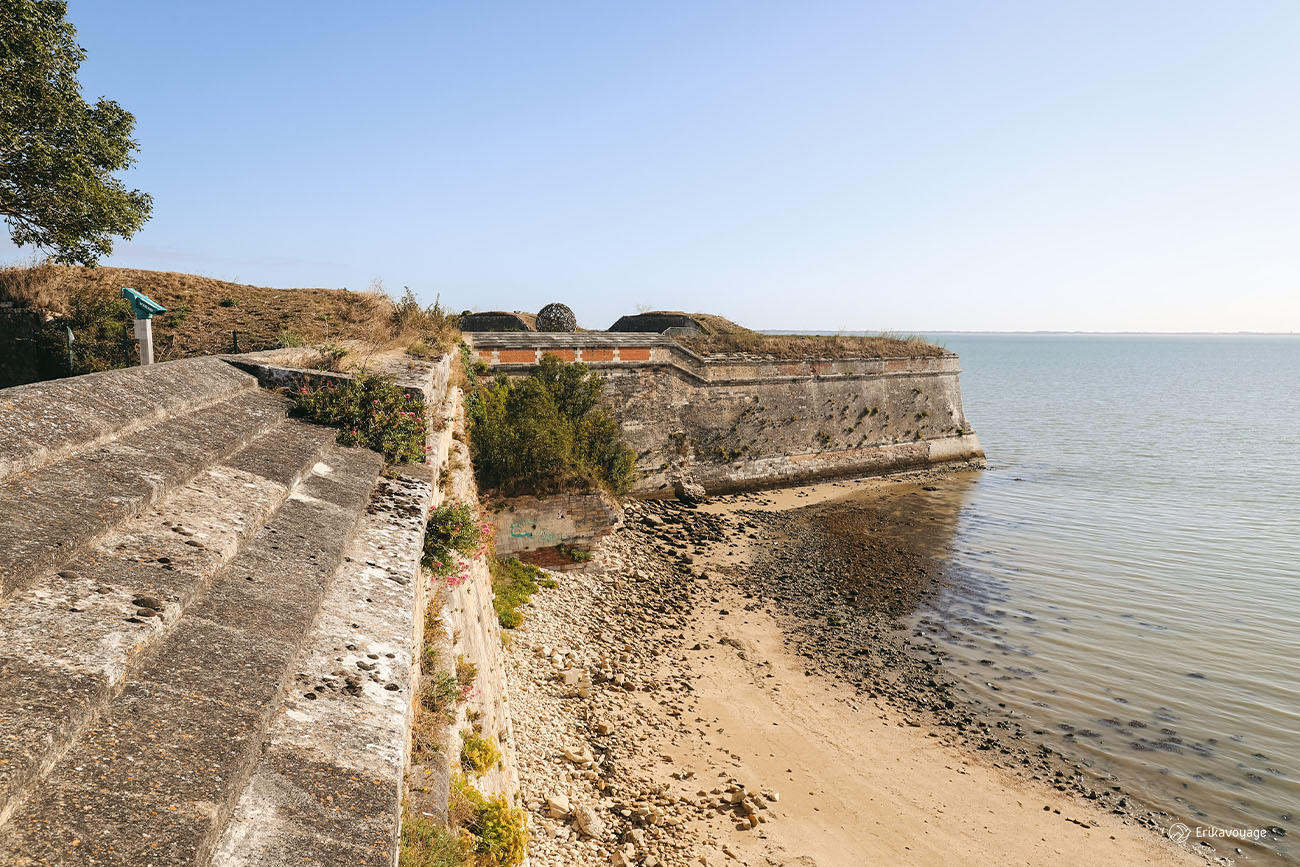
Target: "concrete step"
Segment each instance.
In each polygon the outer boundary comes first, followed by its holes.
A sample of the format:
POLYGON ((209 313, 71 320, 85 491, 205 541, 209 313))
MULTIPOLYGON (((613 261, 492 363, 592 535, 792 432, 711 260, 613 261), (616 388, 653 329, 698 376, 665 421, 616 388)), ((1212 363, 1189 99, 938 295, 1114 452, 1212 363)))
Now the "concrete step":
POLYGON ((42 574, 62 567, 103 535, 242 448, 286 417, 288 399, 272 392, 251 389, 220 402, 162 422, 13 477, 0 484, 0 514, 6 518, 0 526, 0 599, 36 581, 42 574))
POLYGON ((0 480, 182 414, 193 412, 257 387, 257 379, 216 358, 194 358, 142 367, 127 368, 0 390, 0 480))
POLYGON ((249 540, 283 504, 293 488, 311 471, 336 435, 333 430, 287 418, 235 454, 105 537, 62 570, 0 602, 0 825, 28 791, 44 776, 101 709, 120 690, 126 673, 175 627, 184 612, 249 540), (140 616, 137 601, 155 603, 155 616, 140 616))
POLYGON ((0 865, 205 865, 259 758, 270 718, 279 705, 327 589, 371 497, 383 462, 376 453, 330 445, 313 471, 296 488, 268 523, 257 532, 141 663, 137 671, 0 830, 0 865))
POLYGON ((434 493, 432 473, 424 467, 381 479, 333 578, 270 727, 262 752, 224 833, 212 863, 224 867, 286 867, 303 864, 391 867, 396 861, 404 768, 415 683, 413 661, 420 639, 425 598, 419 567, 428 512, 434 493))

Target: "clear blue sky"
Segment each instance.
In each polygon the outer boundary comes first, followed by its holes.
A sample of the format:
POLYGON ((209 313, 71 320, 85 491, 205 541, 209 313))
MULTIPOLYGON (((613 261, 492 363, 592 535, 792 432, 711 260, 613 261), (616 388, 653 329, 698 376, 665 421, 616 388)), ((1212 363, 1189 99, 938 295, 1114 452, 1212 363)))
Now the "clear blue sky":
POLYGON ((1279 2, 753 2, 167 2, 70 0, 70 15, 90 56, 81 76, 88 97, 109 96, 136 114, 141 151, 128 181, 156 196, 153 221, 106 264, 193 272, 264 285, 365 288, 373 279, 463 308, 535 310, 552 299, 570 303, 585 326, 602 328, 638 305, 719 312, 757 328, 942 330, 1300 330, 1300 3, 1279 2))

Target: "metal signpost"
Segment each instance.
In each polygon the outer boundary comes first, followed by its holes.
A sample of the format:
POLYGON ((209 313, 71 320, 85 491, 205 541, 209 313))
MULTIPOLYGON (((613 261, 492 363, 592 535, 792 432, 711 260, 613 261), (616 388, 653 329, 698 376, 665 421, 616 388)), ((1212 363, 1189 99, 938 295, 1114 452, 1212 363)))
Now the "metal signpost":
POLYGON ((134 335, 140 346, 140 362, 142 366, 153 364, 152 327, 152 317, 157 314, 166 312, 166 309, 142 293, 132 288, 122 287, 122 296, 130 303, 134 316, 134 335))

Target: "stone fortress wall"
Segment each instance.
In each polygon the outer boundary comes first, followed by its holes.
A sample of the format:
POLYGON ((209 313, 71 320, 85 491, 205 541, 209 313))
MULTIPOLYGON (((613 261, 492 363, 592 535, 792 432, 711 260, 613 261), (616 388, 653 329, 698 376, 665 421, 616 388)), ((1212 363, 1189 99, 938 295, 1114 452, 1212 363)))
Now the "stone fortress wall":
POLYGON ((591 366, 607 380, 606 398, 629 444, 637 453, 642 477, 634 493, 647 497, 669 492, 679 481, 691 481, 714 493, 808 482, 819 479, 886 473, 938 463, 983 458, 979 442, 964 414, 959 383, 959 359, 955 355, 910 358, 785 360, 753 356, 700 356, 661 334, 605 332, 535 333, 467 333, 476 357, 494 371, 522 376, 547 353, 591 366))

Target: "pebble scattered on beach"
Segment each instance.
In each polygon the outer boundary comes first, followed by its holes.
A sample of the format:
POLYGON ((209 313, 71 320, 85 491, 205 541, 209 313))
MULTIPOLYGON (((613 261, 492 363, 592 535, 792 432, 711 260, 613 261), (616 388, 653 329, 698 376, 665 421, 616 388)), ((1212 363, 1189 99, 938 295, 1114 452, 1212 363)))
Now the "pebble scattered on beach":
POLYGON ((560 588, 538 594, 528 606, 525 624, 511 634, 510 689, 524 800, 534 829, 529 858, 537 867, 578 865, 666 867, 720 863, 731 859, 728 845, 707 830, 754 833, 776 818, 780 792, 769 788, 750 788, 720 765, 706 774, 678 763, 674 755, 682 744, 697 744, 703 735, 695 708, 682 638, 700 579, 680 563, 669 562, 647 537, 664 523, 652 520, 607 542, 593 568, 559 576, 560 588))

